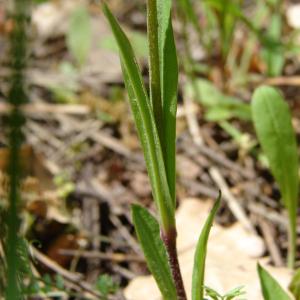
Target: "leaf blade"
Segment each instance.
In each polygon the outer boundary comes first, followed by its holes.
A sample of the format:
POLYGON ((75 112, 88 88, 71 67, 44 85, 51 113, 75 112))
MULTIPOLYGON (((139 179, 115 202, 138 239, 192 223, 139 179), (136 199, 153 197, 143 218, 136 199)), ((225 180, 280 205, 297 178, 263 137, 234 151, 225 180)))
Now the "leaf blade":
POLYGON ((284 101, 282 97, 276 89, 266 86, 262 86, 255 91, 251 106, 254 125, 257 135, 264 152, 268 158, 271 171, 279 186, 282 197, 283 203, 286 207, 288 211, 290 224, 290 248, 289 266, 292 266, 294 258, 296 234, 296 220, 298 203, 299 183, 298 171, 299 167, 299 160, 295 134, 291 122, 291 117, 288 106, 284 101))
POLYGON ((163 144, 164 160, 165 160, 167 177, 171 195, 175 205, 176 197, 175 192, 176 184, 176 124, 177 102, 178 76, 178 63, 171 20, 170 18, 166 34, 165 47, 163 52, 162 89, 163 117, 163 132, 164 140, 163 144))
POLYGON ((171 10, 172 2, 169 0, 157 0, 158 24, 159 53, 160 63, 161 90, 162 104, 162 119, 163 117, 162 132, 163 140, 161 141, 166 169, 167 178, 171 196, 175 205, 176 197, 175 185, 176 177, 176 160, 175 156, 176 152, 176 123, 177 101, 178 77, 178 63, 175 43, 171 18, 171 10))
POLYGON ((289 291, 294 295, 295 299, 300 299, 300 269, 297 269, 293 275, 292 279, 289 285, 289 291))
POLYGON ((218 198, 211 211, 205 223, 200 235, 197 245, 194 257, 194 263, 192 281, 192 300, 203 300, 204 294, 204 281, 205 263, 207 248, 207 244, 209 235, 213 222, 215 216, 218 209, 220 205, 221 197, 221 192, 218 198))
POLYGON ((257 270, 259 275, 262 291, 264 298, 264 300, 292 300, 289 296, 283 289, 275 279, 259 264, 257 266, 257 270))
POLYGON ((132 215, 135 228, 139 241, 141 245, 149 268, 156 281, 159 288, 165 300, 175 300, 177 299, 175 286, 172 278, 171 273, 168 262, 166 251, 163 243, 160 237, 159 225, 155 218, 144 208, 138 205, 132 205, 132 215))
POLYGON ((251 109, 249 103, 244 103, 239 99, 235 97, 224 94, 213 85, 210 81, 202 79, 198 79, 194 82, 194 86, 189 83, 186 84, 184 90, 185 95, 194 99, 202 104, 206 110, 205 114, 205 118, 210 121, 221 121, 230 119, 234 117, 239 118, 243 120, 251 120, 251 109))
POLYGON ((118 45, 120 52, 123 73, 126 86, 128 91, 131 108, 143 150, 147 168, 151 183, 153 195, 159 212, 161 222, 164 230, 166 231, 175 225, 175 205, 170 195, 165 168, 162 151, 152 109, 150 103, 134 53, 129 41, 108 7, 104 4, 103 6, 104 12, 109 22, 118 45))

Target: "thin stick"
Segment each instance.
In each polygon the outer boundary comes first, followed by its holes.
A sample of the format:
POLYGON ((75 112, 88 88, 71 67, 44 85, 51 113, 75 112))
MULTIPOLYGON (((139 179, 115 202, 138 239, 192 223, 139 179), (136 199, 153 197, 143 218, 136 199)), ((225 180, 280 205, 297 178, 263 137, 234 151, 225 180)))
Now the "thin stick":
POLYGON ((259 224, 266 242, 266 244, 269 250, 271 256, 274 262, 275 266, 280 267, 282 267, 284 264, 279 248, 275 241, 274 230, 271 226, 269 222, 268 222, 262 218, 261 217, 258 221, 258 225, 259 224))
POLYGON ((201 135, 201 131, 198 123, 197 118, 194 102, 190 99, 186 97, 184 99, 185 112, 187 120, 188 127, 191 135, 194 142, 197 146, 201 146, 204 144, 203 139, 201 135))
MULTIPOLYGON (((59 274, 67 280, 75 284, 83 290, 90 294, 98 299, 101 299, 101 295, 93 289, 94 288, 87 283, 88 282, 83 281, 83 276, 80 274, 71 272, 65 269, 52 260, 48 257, 43 254, 35 248, 30 246, 30 250, 33 255, 33 257, 37 259, 39 262, 55 272, 59 274)), ((118 299, 116 297, 112 296, 108 296, 108 299, 114 300, 118 299)))
POLYGON ((139 262, 145 262, 145 259, 139 256, 135 255, 129 255, 122 253, 107 253, 96 251, 82 251, 66 249, 61 249, 59 252, 60 254, 70 256, 78 256, 86 258, 99 258, 103 260, 110 260, 116 262, 124 262, 128 261, 139 262))
POLYGON ((268 78, 263 81, 264 84, 279 86, 279 85, 286 86, 300 86, 300 76, 292 76, 286 77, 280 77, 268 78))
POLYGON ((232 194, 223 177, 220 172, 216 167, 211 167, 213 168, 210 168, 209 172, 212 178, 219 187, 230 209, 234 215, 241 223, 245 228, 247 230, 252 233, 256 234, 256 232, 252 224, 241 206, 238 202, 237 200, 232 194))
MULTIPOLYGON (((28 115, 33 116, 40 114, 45 114, 43 115, 52 114, 61 114, 82 115, 86 115, 90 113, 91 109, 86 105, 57 104, 39 103, 33 103, 29 104, 25 104, 20 107, 24 114, 28 115)), ((11 104, 5 103, 0 103, 0 114, 7 114, 11 112, 13 108, 11 104)))
POLYGON ((84 278, 80 274, 74 273, 67 270, 62 267, 48 257, 43 254, 35 248, 34 247, 30 247, 30 251, 35 259, 36 259, 41 263, 50 269, 64 277, 72 282, 76 281, 80 281, 84 278))

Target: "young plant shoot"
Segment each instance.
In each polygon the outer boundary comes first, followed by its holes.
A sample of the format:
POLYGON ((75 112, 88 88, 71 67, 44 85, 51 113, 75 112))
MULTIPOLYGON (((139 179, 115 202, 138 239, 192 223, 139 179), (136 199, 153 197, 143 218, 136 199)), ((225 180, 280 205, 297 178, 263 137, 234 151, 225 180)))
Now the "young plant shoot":
POLYGON ((298 169, 299 171, 299 161, 295 133, 292 126, 290 112, 288 106, 280 94, 276 89, 266 86, 262 86, 255 91, 252 102, 252 112, 254 125, 259 141, 268 160, 271 171, 279 186, 283 203, 288 211, 289 221, 289 242, 288 265, 291 269, 294 267, 296 251, 296 223, 298 204, 299 182, 298 169))
MULTIPOLYGON (((158 221, 144 208, 138 205, 132 205, 132 216, 137 235, 145 255, 148 266, 157 283, 164 300, 187 300, 179 265, 176 244, 175 205, 176 207, 176 171, 175 158, 177 96, 178 76, 178 64, 171 20, 171 0, 147 0, 147 16, 149 55, 150 95, 148 95, 141 73, 130 42, 107 6, 103 3, 103 10, 108 20, 119 48, 121 64, 125 83, 128 92, 130 104, 141 143, 152 188, 153 197, 155 201, 158 213, 158 221)), ((203 299, 204 273, 204 266, 206 249, 209 232, 220 201, 218 199, 205 225, 199 240, 195 257, 192 297, 194 299, 203 299)))

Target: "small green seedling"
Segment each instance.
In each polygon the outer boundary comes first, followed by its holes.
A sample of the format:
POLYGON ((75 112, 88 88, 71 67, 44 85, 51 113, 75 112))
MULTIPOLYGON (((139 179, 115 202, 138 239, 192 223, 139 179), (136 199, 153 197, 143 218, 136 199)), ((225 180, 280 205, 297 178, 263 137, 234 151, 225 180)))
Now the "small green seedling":
POLYGON ((299 161, 295 133, 292 126, 290 112, 288 106, 278 91, 270 87, 264 86, 257 89, 254 94, 252 102, 252 112, 254 125, 259 141, 268 160, 272 172, 279 186, 283 202, 288 212, 289 220, 289 245, 288 266, 292 268, 295 262, 296 248, 296 221, 298 205, 299 179, 298 173, 299 167, 299 161))
POLYGON ((238 287, 228 292, 224 295, 223 296, 213 289, 208 287, 205 287, 205 294, 213 300, 242 300, 241 298, 237 299, 237 297, 239 297, 245 295, 244 287, 242 286, 240 287, 238 287))
POLYGON ((118 291, 119 287, 119 286, 115 281, 114 283, 113 278, 106 274, 100 276, 99 277, 96 283, 95 288, 100 292, 102 297, 101 299, 103 300, 107 300, 109 297, 109 295, 114 294, 118 291))
MULTIPOLYGON (((129 95, 129 101, 143 150, 147 168, 158 213, 158 220, 146 209, 136 204, 132 206, 132 215, 137 235, 144 253, 149 269, 156 281, 164 300, 187 300, 179 265, 176 244, 175 205, 176 204, 175 183, 175 140, 178 72, 178 68, 171 19, 171 0, 148 0, 148 34, 149 56, 150 86, 150 95, 147 91, 132 47, 127 37, 105 3, 103 6, 104 12, 109 22, 119 48, 122 68, 126 87, 129 95)), ((256 108, 257 100, 259 104, 265 97, 256 93, 253 108, 255 123, 263 142, 268 135, 271 128, 276 139, 262 144, 269 151, 270 146, 276 148, 277 139, 283 138, 284 145, 290 145, 292 150, 285 149, 284 158, 286 154, 292 154, 291 160, 288 164, 289 170, 288 178, 292 180, 293 185, 287 180, 282 185, 281 176, 275 176, 280 184, 284 201, 290 213, 291 225, 291 261, 294 261, 295 226, 295 196, 298 192, 298 184, 295 180, 296 176, 294 172, 298 165, 298 161, 294 154, 295 142, 290 134, 292 132, 289 118, 285 115, 283 125, 288 131, 278 135, 275 118, 275 126, 268 118, 262 119, 267 121, 262 124, 260 114, 262 110, 256 108)), ((204 276, 208 237, 214 218, 220 203, 220 196, 215 204, 203 228, 196 247, 193 272, 191 298, 193 300, 204 300, 204 276)), ((271 298, 286 300, 284 292, 272 277, 261 268, 258 268, 265 300, 269 300, 268 295, 269 288, 273 287, 279 298, 271 298)), ((209 296, 216 299, 233 299, 243 294, 241 289, 236 289, 222 297, 211 289, 205 289, 209 296)), ((272 170, 277 175, 277 164, 272 169, 274 159, 279 155, 273 150, 270 161, 272 170)), ((284 114, 288 112, 285 107, 284 114)))
MULTIPOLYGON (((176 124, 178 69, 177 57, 171 20, 171 0, 148 0, 147 4, 148 10, 147 16, 149 57, 150 93, 148 94, 132 47, 127 37, 105 3, 103 9, 118 45, 125 84, 128 92, 130 104, 141 143, 152 188, 153 197, 155 201, 158 213, 158 221, 144 208, 138 205, 132 205, 132 215, 137 235, 145 255, 148 266, 154 276, 164 300, 183 300, 187 299, 179 266, 176 245, 176 232, 175 217, 176 195, 175 191, 176 185, 175 143, 176 139, 176 124)), ((209 232, 220 202, 220 196, 210 214, 200 236, 196 251, 193 277, 192 300, 203 300, 204 271, 205 256, 209 232)))

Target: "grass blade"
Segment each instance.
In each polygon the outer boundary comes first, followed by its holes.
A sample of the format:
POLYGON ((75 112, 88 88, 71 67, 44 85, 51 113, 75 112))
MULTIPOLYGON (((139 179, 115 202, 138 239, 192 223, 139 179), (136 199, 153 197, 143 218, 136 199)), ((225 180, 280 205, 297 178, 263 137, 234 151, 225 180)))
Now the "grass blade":
POLYGON ((161 292, 165 300, 175 300, 177 299, 175 286, 172 278, 171 273, 168 262, 166 251, 163 243, 160 237, 160 232, 159 225, 155 218, 144 208, 138 205, 132 205, 132 215, 135 228, 138 238, 143 250, 149 269, 154 277, 161 292))
POLYGON ((264 297, 264 300, 292 300, 289 296, 283 289, 279 284, 263 267, 258 264, 257 267, 258 272, 260 280, 262 292, 264 297))
MULTIPOLYGON (((266 44, 262 52, 262 56, 265 61, 267 65, 267 76, 279 76, 282 72, 284 66, 285 60, 285 53, 283 47, 277 47, 269 46, 266 44)), ((282 7, 283 1, 281 0, 276 0, 272 2, 274 3, 270 3, 270 8, 269 10, 271 15, 267 33, 270 38, 279 43, 281 42, 281 38, 283 34, 283 19, 281 13, 283 6, 282 7)))
POLYGON ((194 262, 192 282, 192 300, 203 300, 204 294, 204 283, 205 263, 207 248, 207 244, 210 231, 215 216, 220 204, 221 198, 221 193, 219 196, 210 213, 203 228, 197 244, 194 258, 194 262))
POLYGON ((131 107, 141 142, 152 187, 153 195, 158 209, 163 230, 167 231, 175 226, 175 218, 174 216, 175 206, 169 191, 161 147, 152 109, 150 103, 142 78, 141 73, 135 58, 133 50, 126 36, 116 20, 106 5, 103 5, 104 12, 109 22, 118 45, 120 52, 123 73, 129 97, 131 107))
POLYGON ((278 91, 270 87, 264 86, 257 89, 254 94, 252 102, 252 113, 254 124, 258 138, 267 157, 270 165, 271 170, 279 186, 283 202, 288 211, 290 226, 289 267, 292 267, 295 259, 296 232, 296 220, 298 204, 299 179, 298 174, 299 165, 296 140, 295 134, 291 122, 291 117, 288 106, 278 91))
POLYGON ((193 25, 199 36, 202 34, 202 29, 201 29, 199 20, 192 2, 191 0, 179 0, 178 3, 180 7, 185 13, 188 19, 193 25))
POLYGON ((163 121, 162 128, 162 134, 163 138, 161 142, 170 193, 175 205, 176 165, 176 123, 177 101, 178 77, 178 64, 171 18, 171 0, 157 0, 158 22, 159 26, 158 31, 160 61, 162 108, 163 121))

